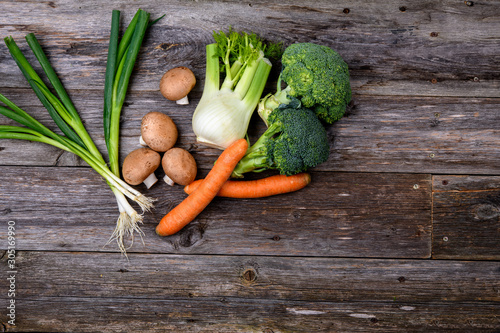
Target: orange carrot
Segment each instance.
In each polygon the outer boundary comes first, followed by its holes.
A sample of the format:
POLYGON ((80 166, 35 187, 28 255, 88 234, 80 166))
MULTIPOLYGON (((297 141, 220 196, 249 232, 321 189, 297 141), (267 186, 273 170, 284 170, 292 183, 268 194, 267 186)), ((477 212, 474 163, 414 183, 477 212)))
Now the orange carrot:
POLYGON ((232 144, 221 153, 215 164, 204 180, 194 192, 187 197, 178 205, 162 218, 156 229, 156 233, 161 236, 165 236, 174 234, 179 231, 196 217, 200 213, 201 213, 217 194, 220 189, 230 176, 236 165, 246 152, 248 147, 248 142, 244 139, 239 139, 232 144))
MULTIPOLYGON (((236 198, 259 198, 296 191, 301 189, 310 183, 311 179, 310 175, 307 173, 300 173, 292 176, 278 175, 272 176, 256 180, 243 181, 237 180, 230 180, 226 181, 216 196, 236 198)), ((189 194, 196 190, 203 180, 204 179, 199 179, 184 187, 184 191, 189 194)))

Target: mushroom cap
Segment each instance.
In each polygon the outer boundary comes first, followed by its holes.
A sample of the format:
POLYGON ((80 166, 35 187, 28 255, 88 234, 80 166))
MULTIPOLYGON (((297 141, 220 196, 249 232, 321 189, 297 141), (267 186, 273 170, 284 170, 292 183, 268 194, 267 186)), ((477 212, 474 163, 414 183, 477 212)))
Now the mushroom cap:
POLYGON ((173 147, 177 140, 178 136, 178 131, 176 126, 170 117, 160 112, 153 111, 146 114, 143 118, 141 124, 141 134, 142 138, 148 147, 158 152, 164 152, 173 147))
POLYGON ((192 71, 188 68, 183 66, 179 66, 171 69, 166 72, 162 77, 160 81, 160 91, 164 97, 170 100, 175 101, 179 100, 188 95, 188 93, 192 90, 196 83, 196 79, 192 71))
POLYGON ((197 173, 197 166, 196 162, 194 158, 187 150, 180 148, 175 147, 167 151, 164 155, 162 159, 162 166, 165 173, 173 182, 182 185, 187 185, 194 181, 197 173))
POLYGON ((122 168, 122 174, 124 179, 128 184, 133 185, 139 185, 150 175, 158 168, 161 162, 161 157, 159 153, 149 148, 138 148, 128 154, 124 160, 122 168))

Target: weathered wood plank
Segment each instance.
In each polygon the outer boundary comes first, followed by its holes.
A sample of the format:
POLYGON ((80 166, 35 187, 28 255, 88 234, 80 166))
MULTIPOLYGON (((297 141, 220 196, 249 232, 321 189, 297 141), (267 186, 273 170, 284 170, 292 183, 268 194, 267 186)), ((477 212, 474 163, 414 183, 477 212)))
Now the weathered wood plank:
MULTIPOLYGON (((402 98, 367 96, 354 96, 354 103, 347 116, 327 128, 331 146, 330 160, 315 168, 320 171, 436 173, 467 174, 499 174, 496 161, 500 159, 498 148, 500 137, 500 114, 498 110, 500 103, 499 99, 425 98, 402 98)), ((160 111, 172 117, 180 132, 177 145, 191 151, 202 169, 209 169, 220 152, 197 144, 191 125, 191 118, 200 94, 192 94, 192 104, 180 107, 164 99, 159 92, 143 92, 130 95, 124 108, 121 126, 121 160, 133 149, 139 148, 140 123, 143 116, 150 111, 160 111)), ((0 140, 0 165, 37 165, 80 166, 85 164, 67 153, 62 154, 59 150, 45 145, 11 140, 0 140)), ((96 92, 70 91, 89 131, 102 152, 106 152, 102 127, 102 93, 96 92)), ((25 90, 13 89, 6 95, 43 123, 55 130, 53 123, 46 112, 35 99, 34 94, 25 90)), ((249 127, 250 137, 253 143, 264 130, 263 122, 255 115, 249 127)), ((7 118, 0 116, 0 124, 15 124, 7 118)))
POLYGON ((499 174, 496 154, 500 136, 500 119, 498 99, 410 98, 385 98, 357 96, 350 114, 329 128, 330 137, 334 138, 332 154, 326 167, 331 170, 353 171, 410 172, 469 174, 499 174))
MULTIPOLYGON (((23 1, 22 6, 10 1, 1 1, 3 14, 0 20, 0 35, 12 35, 20 41, 28 32, 35 32, 51 55, 51 59, 69 89, 102 89, 111 11, 116 7, 124 12, 124 23, 128 22, 138 7, 151 11, 154 17, 167 14, 148 34, 137 68, 137 74, 131 88, 135 90, 157 90, 159 76, 169 67, 184 65, 192 67, 198 77, 203 78, 204 45, 211 41, 211 31, 229 27, 254 31, 271 40, 282 40, 287 44, 297 41, 314 41, 338 49, 351 67, 353 87, 358 94, 397 95, 497 97, 500 86, 498 78, 498 43, 500 24, 496 18, 500 12, 500 6, 496 1, 482 2, 469 7, 463 1, 423 1, 419 2, 383 1, 374 2, 356 1, 332 2, 326 1, 309 1, 277 3, 265 1, 254 1, 250 4, 237 1, 198 1, 194 2, 136 1, 128 5, 116 1, 79 3, 67 0, 49 2, 23 1)), ((26 86, 4 46, 0 51, 0 70, 9 80, 0 82, 0 86, 26 86)))
POLYGON ((496 332, 499 326, 497 303, 439 303, 414 305, 403 303, 395 304, 391 302, 364 303, 354 302, 308 302, 275 300, 269 301, 233 298, 189 300, 159 300, 120 298, 66 298, 38 297, 34 299, 20 300, 18 306, 19 315, 16 328, 5 325, 11 332, 52 332, 56 331, 69 332, 119 332, 126 331, 159 332, 171 331, 180 332, 211 332, 215 333, 254 332, 272 332, 276 333, 295 332, 423 332, 441 332, 446 330, 460 333, 479 332, 496 332))
MULTIPOLYGON (((70 93, 99 148, 105 152, 102 129, 102 94, 111 10, 121 9, 125 25, 139 7, 150 11, 153 17, 167 15, 148 32, 133 76, 121 123, 121 158, 137 146, 140 120, 146 112, 160 110, 171 116, 181 130, 178 145, 191 151, 199 163, 199 177, 204 176, 220 152, 196 145, 189 121, 203 90, 205 45, 211 41, 211 31, 230 27, 257 33, 270 40, 318 42, 338 50, 350 66, 354 99, 348 115, 328 129, 332 153, 329 160, 312 171, 313 182, 300 192, 258 200, 237 200, 218 198, 192 223, 177 235, 161 238, 153 232, 160 217, 185 196, 180 186, 171 188, 161 182, 146 193, 159 199, 155 210, 145 215, 143 246, 137 236, 126 260, 113 243, 106 246, 117 216, 116 202, 101 178, 76 157, 41 144, 4 140, 0 142, 0 221, 15 221, 18 273, 16 277, 17 328, 6 325, 6 311, 0 311, 0 331, 143 332, 165 331, 188 332, 498 332, 500 328, 499 303, 499 176, 498 169, 500 65, 500 1, 309 1, 278 3, 267 1, 174 1, 142 0, 126 3, 115 1, 1 1, 0 36, 14 35, 23 50, 28 49, 22 37, 34 31, 70 93), (192 104, 183 108, 165 101, 158 91, 159 78, 167 69, 180 65, 192 67, 199 81, 191 95, 192 104)), ((0 91, 46 123, 50 122, 2 43, 0 47, 0 91)), ((257 119, 250 126, 250 138, 255 139, 264 129, 257 119)), ((279 68, 274 67, 267 91, 274 87, 279 68)), ((0 305, 6 310, 7 292, 1 292, 0 305)), ((8 289, 5 275, 0 280, 0 292, 8 289)), ((6 268, 6 251, 0 252, 0 262, 6 268)), ((0 239, 6 239, 7 228, 0 228, 0 239)), ((11 124, 3 116, 0 124, 11 124)))
MULTIPOLYGON (((128 331, 140 327, 142 331, 164 330, 170 327, 177 331, 239 332, 272 330, 276 332, 360 331, 393 332, 435 331, 446 329, 462 332, 499 328, 500 322, 498 315, 499 264, 492 262, 472 262, 421 260, 399 260, 234 256, 212 256, 132 254, 128 261, 116 254, 64 252, 22 252, 17 252, 16 297, 17 331, 128 331)), ((1 279, 0 288, 5 289, 6 279, 1 279)))
MULTIPOLYGON (((126 259, 118 253, 86 252, 44 252, 18 251, 16 255, 16 278, 18 299, 35 299, 39 297, 72 297, 91 298, 95 297, 161 299, 189 299, 218 298, 273 299, 324 302, 383 302, 425 304, 441 302, 500 302, 500 263, 484 261, 426 260, 365 259, 256 256, 145 254, 133 253, 126 259)), ((8 281, 2 278, 0 286, 3 291, 8 287, 8 281)), ((1 262, 7 272, 7 256, 1 262)))
POLYGON ((500 249, 499 245, 500 233, 500 177, 494 176, 487 177, 469 176, 437 175, 433 177, 433 258, 450 258, 500 260, 500 249))
MULTIPOLYGON (((202 214, 182 232, 174 236, 162 238, 154 234, 154 227, 166 212, 185 197, 181 187, 172 188, 161 182, 145 193, 158 199, 156 209, 144 219, 145 246, 136 243, 131 251, 148 252, 263 254, 314 256, 352 256, 418 258, 430 257, 431 212, 429 175, 341 173, 320 172, 312 174, 312 183, 301 191, 285 195, 253 200, 241 200, 216 198, 202 214)), ((98 175, 88 168, 54 168, 2 167, 0 174, 0 208, 3 220, 14 220, 18 226, 18 249, 100 251, 111 234, 117 214, 115 201, 110 191, 98 175)), ((114 243, 108 250, 116 250, 114 243)), ((1 236, 7 230, 0 230, 1 236)))

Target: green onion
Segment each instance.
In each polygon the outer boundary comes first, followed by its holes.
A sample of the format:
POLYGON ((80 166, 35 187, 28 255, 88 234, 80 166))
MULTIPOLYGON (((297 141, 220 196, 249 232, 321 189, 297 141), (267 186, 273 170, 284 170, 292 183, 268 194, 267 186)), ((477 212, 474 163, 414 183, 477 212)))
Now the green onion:
MULTIPOLYGON (((104 95, 103 120, 104 134, 106 146, 108 151, 109 165, 111 171, 120 178, 119 150, 119 138, 120 118, 128 87, 131 74, 133 70, 147 28, 163 17, 163 16, 152 22, 149 22, 150 14, 140 9, 136 13, 126 29, 120 41, 119 38, 119 29, 120 11, 113 9, 105 78, 104 95)), ((139 231, 138 222, 133 219, 119 221, 112 238, 116 238, 121 245, 124 235, 135 231, 139 231)))
POLYGON ((19 48, 12 37, 6 37, 4 40, 12 56, 23 74, 42 103, 47 109, 50 115, 64 134, 81 145, 84 146, 83 142, 70 126, 63 120, 61 116, 53 107, 47 99, 42 90, 48 91, 48 89, 19 48))
POLYGON ((126 30, 120 42, 118 44, 118 24, 120 12, 116 10, 113 11, 111 32, 105 80, 104 111, 103 115, 105 139, 108 151, 110 167, 115 174, 119 176, 119 133, 120 117, 130 78, 133 69, 147 28, 149 24, 149 13, 139 9, 126 30))
POLYGON ((142 233, 138 225, 142 222, 143 217, 130 204, 127 198, 137 203, 144 212, 152 208, 153 200, 143 195, 120 178, 118 154, 119 132, 119 119, 130 77, 146 30, 152 23, 149 22, 149 14, 139 9, 123 36, 122 41, 118 45, 119 22, 120 12, 115 10, 112 16, 112 24, 105 81, 104 129, 105 139, 109 154, 110 168, 108 166, 86 129, 75 107, 34 34, 26 35, 26 41, 35 55, 56 94, 43 82, 12 38, 7 36, 4 40, 12 56, 33 90, 63 134, 57 134, 46 127, 3 95, 0 93, 0 102, 6 106, 0 105, 0 113, 24 126, 0 125, 0 139, 18 139, 45 143, 77 155, 105 179, 116 198, 120 213, 115 230, 109 240, 116 239, 120 250, 126 255, 124 238, 129 236, 133 239, 134 232, 142 233))

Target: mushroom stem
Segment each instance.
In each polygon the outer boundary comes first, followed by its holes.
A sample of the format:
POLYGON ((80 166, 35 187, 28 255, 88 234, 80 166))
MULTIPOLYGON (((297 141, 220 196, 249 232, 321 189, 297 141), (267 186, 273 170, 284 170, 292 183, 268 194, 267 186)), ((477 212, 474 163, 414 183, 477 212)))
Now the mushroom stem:
POLYGON ((174 186, 175 183, 174 182, 171 178, 166 175, 163 178, 163 179, 165 182, 166 183, 170 186, 174 186))
POLYGON ((147 189, 148 189, 155 184, 158 180, 154 173, 152 173, 142 182, 146 185, 147 189))
POLYGON ((187 105, 189 104, 189 100, 187 95, 182 98, 176 101, 176 104, 181 105, 187 105))
POLYGON ((146 147, 148 146, 146 142, 144 140, 142 136, 142 134, 139 139, 139 141, 140 145, 146 147))

